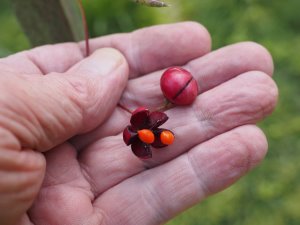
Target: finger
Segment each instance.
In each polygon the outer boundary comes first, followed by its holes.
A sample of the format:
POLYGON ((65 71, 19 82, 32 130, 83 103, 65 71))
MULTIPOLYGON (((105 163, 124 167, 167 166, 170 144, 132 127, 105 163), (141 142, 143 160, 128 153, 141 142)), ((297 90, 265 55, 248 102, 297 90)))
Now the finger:
POLYGON ((265 136, 258 128, 251 126, 243 126, 220 135, 202 144, 195 147, 185 154, 165 164, 132 177, 109 190, 99 197, 94 203, 96 208, 101 208, 106 217, 105 224, 124 224, 128 225, 135 224, 162 224, 184 210, 196 204, 212 194, 224 189, 236 181, 259 163, 265 155, 267 150, 267 142, 265 136), (118 207, 113 206, 113 203, 118 202, 118 207))
MULTIPOLYGON (((119 34, 106 36, 90 40, 91 51, 93 52, 100 48, 107 47, 112 47, 121 51, 128 61, 130 69, 131 76, 136 76, 170 66, 175 64, 180 65, 184 64, 190 60, 203 55, 210 51, 211 43, 209 34, 205 28, 199 24, 194 22, 185 22, 168 25, 163 25, 146 28, 127 34, 119 34)), ((14 67, 18 67, 19 71, 24 71, 24 73, 35 73, 46 74, 52 72, 64 72, 84 58, 84 43, 77 44, 75 43, 67 43, 63 44, 51 45, 36 48, 32 50, 17 54, 0 60, 1 63, 14 67)))
POLYGON ((0 200, 0 221, 5 224, 17 224, 21 219, 31 205, 39 190, 44 176, 45 168, 45 159, 41 154, 30 150, 26 150, 18 151, 9 149, 1 148, 0 151, 0 200))
POLYGON ((51 74, 47 76, 35 77, 1 77, 2 81, 1 85, 4 94, 9 92, 13 89, 14 93, 0 98, 1 103, 8 106, 2 112, 6 117, 0 118, 0 123, 14 134, 21 143, 24 146, 42 151, 46 150, 66 140, 76 134, 90 130, 102 123, 115 107, 126 85, 128 77, 128 66, 126 60, 117 50, 105 48, 97 51, 89 57, 81 61, 73 67, 65 74, 51 74))
MULTIPOLYGON (((194 76, 200 87, 200 92, 202 93, 223 83, 243 73, 250 71, 261 71, 272 76, 273 68, 272 58, 266 49, 259 45, 258 44, 246 42, 232 45, 219 49, 204 56, 191 61, 185 66, 194 76)), ((122 96, 121 103, 129 108, 133 110, 140 106, 146 106, 151 109, 155 109, 159 108, 165 104, 163 95, 160 89, 160 84, 159 84, 162 71, 158 71, 146 76, 130 80, 122 96)), ((115 135, 122 131, 128 122, 130 115, 122 110, 117 108, 109 119, 100 127, 92 132, 76 138, 71 141, 79 149, 80 149, 88 145, 94 141, 106 136, 115 135)))
POLYGON ((101 193, 117 183, 146 169, 157 166, 173 159, 184 153, 193 147, 233 128, 247 124, 252 124, 257 122, 272 112, 276 104, 277 96, 277 87, 271 78, 267 75, 260 72, 248 72, 250 73, 241 75, 219 86, 200 95, 192 107, 174 108, 166 112, 170 119, 160 127, 170 129, 175 135, 175 142, 171 145, 162 149, 152 149, 153 155, 153 159, 141 160, 135 157, 131 151, 130 147, 126 146, 123 142, 121 135, 102 139, 83 150, 79 156, 79 161, 89 169, 89 176, 93 182, 95 189, 95 195, 101 193), (109 178, 105 174, 110 174, 109 178))
POLYGON ((130 72, 131 78, 141 74, 145 74, 156 70, 165 68, 172 65, 181 65, 193 59, 201 56, 209 52, 211 47, 211 40, 208 31, 200 24, 193 22, 185 22, 176 24, 155 26, 138 30, 132 33, 132 35, 123 36, 123 39, 119 41, 117 36, 111 40, 107 39, 96 39, 91 41, 92 50, 103 46, 107 41, 113 43, 113 46, 123 52, 130 65, 130 72), (127 51, 130 46, 131 51, 127 51))
MULTIPOLYGON (((273 72, 273 63, 272 58, 268 51, 263 47, 255 43, 247 42, 228 46, 210 53, 202 57, 192 60, 183 67, 191 72, 198 83, 199 87, 199 92, 202 93, 210 89, 243 73, 250 71, 261 71, 271 76, 273 72)), ((160 87, 160 78, 163 72, 164 71, 158 71, 146 76, 145 76, 132 80, 127 86, 123 95, 121 102, 123 104, 134 110, 136 108, 142 105, 155 109, 163 106, 165 100, 160 87)))
POLYGON ((253 42, 242 42, 236 44, 230 45, 215 51, 205 57, 194 60, 187 64, 186 67, 188 70, 192 71, 198 82, 200 88, 200 92, 202 93, 210 89, 243 73, 250 71, 260 71, 272 77, 274 68, 272 56, 265 47, 253 42))

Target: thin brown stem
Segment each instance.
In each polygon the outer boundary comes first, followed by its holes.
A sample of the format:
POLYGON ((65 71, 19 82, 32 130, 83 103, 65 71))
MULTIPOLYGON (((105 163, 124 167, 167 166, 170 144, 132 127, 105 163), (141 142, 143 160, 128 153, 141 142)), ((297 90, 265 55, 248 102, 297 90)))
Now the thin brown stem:
POLYGON ((152 7, 165 7, 169 6, 168 4, 160 0, 132 0, 137 3, 146 5, 152 7))
POLYGON ((132 114, 132 111, 130 110, 126 107, 120 103, 118 103, 118 106, 129 113, 132 114))
POLYGON ((167 100, 165 100, 165 104, 164 105, 159 107, 154 110, 156 111, 165 111, 175 106, 174 105, 174 104, 167 100))
POLYGON ((86 56, 89 56, 90 54, 89 37, 89 31, 87 22, 86 15, 82 2, 82 0, 78 0, 78 2, 81 14, 83 26, 84 27, 85 43, 86 56))

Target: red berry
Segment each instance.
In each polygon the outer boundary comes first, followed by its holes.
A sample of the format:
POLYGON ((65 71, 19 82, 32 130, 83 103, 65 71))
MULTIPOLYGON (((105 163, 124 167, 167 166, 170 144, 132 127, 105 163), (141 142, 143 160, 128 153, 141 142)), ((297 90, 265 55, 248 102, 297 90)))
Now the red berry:
POLYGON ((179 67, 171 67, 164 72, 161 78, 160 83, 161 89, 163 93, 167 100, 177 105, 188 105, 192 103, 196 99, 198 92, 198 84, 191 74, 191 73, 184 69, 179 67))

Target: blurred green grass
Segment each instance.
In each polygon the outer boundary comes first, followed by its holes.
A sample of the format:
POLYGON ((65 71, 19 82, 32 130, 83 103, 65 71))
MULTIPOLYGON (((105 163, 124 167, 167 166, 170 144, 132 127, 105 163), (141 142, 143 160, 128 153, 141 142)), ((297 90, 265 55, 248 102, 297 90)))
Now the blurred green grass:
MULTIPOLYGON (((275 68, 274 78, 279 87, 280 93, 279 104, 273 115, 259 125, 265 131, 269 141, 269 152, 264 163, 232 187, 215 196, 208 199, 178 216, 167 224, 170 225, 230 225, 300 225, 300 219, 300 113, 300 16, 299 12, 300 6, 300 0, 288 0, 283 3, 281 0, 229 0, 224 1, 214 0, 191 0, 187 1, 169 0, 173 7, 166 9, 154 9, 136 5, 129 1, 90 0, 85 3, 92 36, 96 36, 118 32, 127 32, 141 27, 158 24, 188 20, 198 21, 206 26, 212 35, 214 49, 236 42, 249 40, 258 42, 268 48, 274 58, 275 68)), ((9 0, 1 0, 0 5, 0 56, 5 56, 20 50, 29 48, 29 44, 18 25, 9 5, 9 0)))

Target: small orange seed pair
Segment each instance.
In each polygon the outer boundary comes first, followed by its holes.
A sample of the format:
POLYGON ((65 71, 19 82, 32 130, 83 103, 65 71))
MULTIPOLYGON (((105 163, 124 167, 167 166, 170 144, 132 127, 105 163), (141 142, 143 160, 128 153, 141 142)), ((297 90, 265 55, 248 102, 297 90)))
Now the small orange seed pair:
MULTIPOLYGON (((138 135, 139 139, 145 143, 150 144, 154 142, 155 138, 155 137, 152 131, 148 129, 143 129, 138 131, 138 135)), ((173 143, 174 139, 174 135, 169 131, 162 131, 160 135, 160 140, 163 144, 167 145, 171 145, 173 143)))

